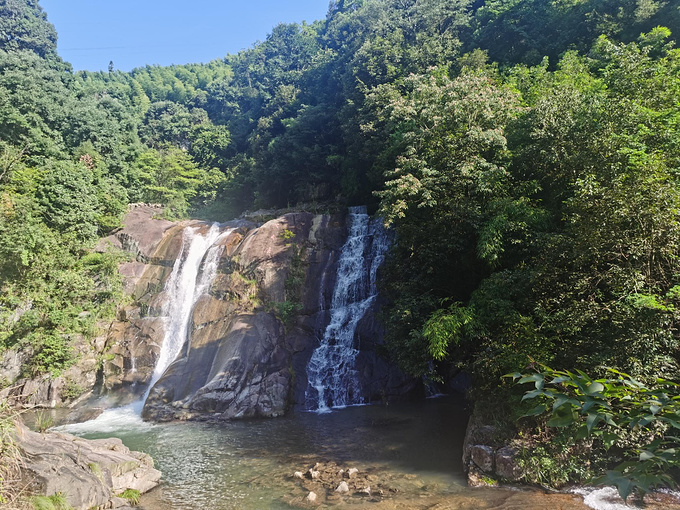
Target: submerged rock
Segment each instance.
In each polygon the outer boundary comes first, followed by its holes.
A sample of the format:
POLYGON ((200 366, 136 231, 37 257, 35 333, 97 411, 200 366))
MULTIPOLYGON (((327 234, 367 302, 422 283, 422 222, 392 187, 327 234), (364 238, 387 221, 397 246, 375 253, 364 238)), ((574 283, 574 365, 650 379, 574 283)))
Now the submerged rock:
MULTIPOLYGON (((365 500, 370 497, 370 501, 377 502, 381 501, 386 493, 394 494, 398 491, 365 470, 361 472, 356 468, 343 467, 331 461, 332 462, 318 462, 308 469, 307 476, 297 480, 304 491, 313 491, 317 497, 316 503, 338 503, 355 498, 365 500), (376 487, 373 491, 371 487, 376 487)), ((301 495, 296 500, 300 501, 301 495)))
POLYGON ((161 473, 153 467, 153 461, 149 455, 139 452, 131 451, 117 438, 110 439, 88 440, 62 433, 50 432, 42 434, 30 431, 23 424, 17 424, 16 440, 24 459, 21 469, 22 483, 31 493, 48 496, 61 493, 75 510, 80 510, 117 507, 121 501, 116 497, 129 488, 143 493, 148 491, 159 484, 161 473))

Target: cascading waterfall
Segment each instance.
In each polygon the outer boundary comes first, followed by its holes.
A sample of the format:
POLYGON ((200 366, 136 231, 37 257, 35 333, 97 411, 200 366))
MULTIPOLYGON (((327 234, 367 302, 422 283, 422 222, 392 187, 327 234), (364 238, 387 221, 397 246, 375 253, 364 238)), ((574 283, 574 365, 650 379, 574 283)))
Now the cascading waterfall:
POLYGON ((147 390, 142 399, 126 406, 107 410, 94 420, 83 423, 64 426, 59 429, 75 433, 94 432, 111 432, 134 426, 145 426, 141 420, 141 412, 146 399, 156 383, 190 340, 188 337, 191 324, 193 308, 199 299, 208 292, 217 272, 219 261, 223 248, 218 242, 234 230, 229 228, 221 233, 219 224, 214 223, 205 234, 200 233, 198 227, 187 227, 183 233, 181 250, 174 264, 172 272, 165 283, 166 302, 160 313, 165 322, 165 333, 159 356, 147 390))
POLYGON ((216 273, 222 248, 217 242, 229 234, 233 229, 221 232, 219 224, 214 223, 205 235, 199 235, 197 227, 188 227, 184 230, 181 251, 175 262, 172 273, 165 284, 166 302, 160 314, 165 319, 165 334, 161 349, 148 389, 142 401, 146 399, 156 383, 179 354, 187 342, 193 308, 200 297, 208 292, 216 273))
POLYGON ((376 282, 378 269, 384 258, 389 245, 387 233, 379 220, 370 220, 365 207, 351 207, 349 211, 349 235, 342 249, 338 264, 336 283, 331 300, 330 320, 319 346, 313 353, 307 366, 308 386, 306 392, 306 407, 317 412, 328 412, 332 408, 337 408, 363 403, 363 399, 354 360, 360 351, 355 347, 355 333, 358 324, 374 301, 377 294, 376 282))

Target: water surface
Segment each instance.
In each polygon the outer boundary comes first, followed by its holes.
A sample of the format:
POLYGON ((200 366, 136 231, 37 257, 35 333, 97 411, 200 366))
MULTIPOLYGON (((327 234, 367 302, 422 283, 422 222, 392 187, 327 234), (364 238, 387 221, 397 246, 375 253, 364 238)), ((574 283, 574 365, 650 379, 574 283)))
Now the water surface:
POLYGON ((300 412, 272 420, 211 423, 188 422, 152 425, 143 422, 125 410, 127 418, 121 421, 117 411, 109 411, 107 416, 80 426, 67 427, 70 431, 89 438, 117 436, 131 449, 149 452, 163 474, 162 487, 143 497, 141 508, 148 510, 173 509, 191 510, 264 509, 288 509, 308 506, 304 500, 310 489, 292 475, 297 471, 305 472, 316 463, 334 463, 345 468, 354 467, 368 475, 372 485, 372 495, 350 495, 341 497, 319 487, 323 508, 425 509, 532 508, 586 509, 576 495, 554 495, 505 489, 471 489, 467 487, 461 461, 463 437, 468 416, 461 399, 446 397, 409 404, 382 406, 355 406, 325 414, 300 412), (115 420, 115 428, 106 424, 115 420))

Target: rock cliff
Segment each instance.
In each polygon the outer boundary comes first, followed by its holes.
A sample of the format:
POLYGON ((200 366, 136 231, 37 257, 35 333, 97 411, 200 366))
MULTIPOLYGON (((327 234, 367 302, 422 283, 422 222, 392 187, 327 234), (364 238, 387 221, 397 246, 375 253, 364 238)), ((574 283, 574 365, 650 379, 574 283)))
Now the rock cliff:
MULTIPOLYGON (((189 341, 150 393, 143 415, 149 420, 196 419, 208 416, 223 418, 276 417, 305 402, 307 364, 328 324, 339 256, 347 235, 346 215, 323 215, 300 212, 277 215, 266 210, 219 226, 226 234, 219 239, 222 249, 215 278, 208 294, 202 296, 194 306, 189 326, 189 341)), ((198 221, 172 222, 158 218, 159 209, 144 204, 132 207, 121 230, 101 242, 97 249, 126 249, 133 257, 120 268, 130 303, 120 307, 116 321, 102 326, 103 334, 89 342, 75 340, 81 356, 80 362, 56 379, 47 376, 37 380, 22 380, 0 394, 18 403, 51 407, 72 406, 105 407, 128 403, 143 396, 150 382, 163 342, 167 320, 162 316, 168 297, 164 287, 182 250, 183 232, 188 226, 204 232, 210 225, 198 221), (84 393, 80 399, 72 400, 77 393, 84 393)), ((356 343, 361 349, 355 365, 365 400, 397 398, 412 389, 412 382, 380 359, 376 351, 383 338, 379 324, 372 307, 357 326, 356 343)), ((16 353, 6 352, 0 362, 0 372, 9 373, 22 365, 16 353)))
MULTIPOLYGON (((154 386, 144 407, 143 416, 151 420, 198 419, 208 416, 223 419, 280 416, 293 406, 304 404, 307 364, 327 325, 338 257, 348 232, 343 215, 320 215, 298 212, 285 214, 261 224, 243 220, 223 224, 222 229, 233 229, 219 241, 223 249, 209 294, 202 296, 195 305, 191 317, 189 339, 181 353, 154 386)), ((121 310, 120 320, 111 326, 107 343, 111 356, 105 365, 103 386, 109 391, 120 395, 121 389, 140 390, 149 379, 163 338, 163 320, 157 316, 163 308, 165 282, 181 247, 181 232, 186 223, 168 229, 152 255, 148 257, 146 270, 138 275, 132 291, 136 303, 121 310)), ((370 310, 358 331, 358 343, 364 347, 357 363, 363 390, 367 400, 400 396, 411 388, 411 382, 378 358, 375 348, 381 341, 381 332, 370 310)), ((194 221, 193 227, 207 228, 194 221)))

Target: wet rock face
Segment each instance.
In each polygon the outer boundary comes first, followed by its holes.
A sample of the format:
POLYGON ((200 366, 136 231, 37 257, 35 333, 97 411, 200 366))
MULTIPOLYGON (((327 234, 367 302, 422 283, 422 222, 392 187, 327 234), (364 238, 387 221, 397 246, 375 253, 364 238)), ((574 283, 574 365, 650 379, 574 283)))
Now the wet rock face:
POLYGON ((21 424, 17 424, 17 442, 25 460, 21 466, 22 484, 31 493, 45 495, 63 494, 73 509, 111 508, 120 504, 120 499, 116 497, 127 489, 133 489, 145 493, 159 484, 161 473, 153 467, 153 460, 147 454, 131 451, 118 439, 85 440, 71 435, 51 432, 41 434, 30 431, 21 424))
POLYGON ((160 352, 164 335, 164 321, 157 313, 162 309, 165 298, 163 287, 181 250, 181 236, 186 223, 177 224, 148 217, 148 209, 140 206, 141 212, 133 208, 133 213, 147 212, 146 223, 159 224, 145 227, 141 218, 126 227, 126 235, 141 240, 135 245, 143 248, 143 262, 138 261, 122 264, 121 269, 127 289, 135 303, 118 310, 118 319, 109 326, 101 353, 101 372, 98 391, 112 398, 120 404, 128 403, 141 396, 150 380, 160 352), (144 269, 131 277, 124 276, 131 263, 144 269), (143 241, 145 235, 150 238, 143 241))
MULTIPOLYGON (((150 420, 198 419, 211 418, 224 419, 281 416, 292 406, 304 404, 307 364, 327 325, 339 255, 348 234, 344 216, 289 213, 260 225, 248 220, 239 220, 223 225, 232 232, 220 240, 222 248, 217 274, 208 293, 200 298, 193 309, 188 344, 151 391, 143 415, 150 420)), ((102 341, 98 389, 119 404, 140 398, 151 379, 165 335, 165 321, 161 316, 167 298, 164 286, 182 249, 183 229, 188 226, 207 228, 200 222, 171 223, 154 219, 155 208, 140 205, 131 211, 125 228, 106 242, 134 252, 136 259, 121 268, 134 303, 121 309, 117 321, 110 325, 102 341)), ((358 344, 365 347, 357 363, 366 400, 372 400, 401 395, 412 388, 409 381, 377 356, 375 348, 381 341, 382 332, 373 317, 375 310, 368 311, 358 332, 358 344)))
POLYGON ((151 392, 142 416, 152 420, 191 419, 207 416, 223 419, 282 416, 290 406, 292 389, 297 372, 293 366, 306 367, 306 361, 298 362, 297 358, 311 352, 315 341, 316 324, 321 324, 319 296, 329 274, 322 269, 337 248, 334 244, 322 245, 328 239, 309 240, 315 224, 322 223, 311 214, 293 213, 268 222, 259 228, 237 230, 222 240, 224 248, 210 293, 200 298, 193 309, 190 343, 166 372, 151 392), (279 316, 279 303, 295 302, 300 315, 279 316), (289 282, 293 257, 302 271, 295 282, 289 282))

